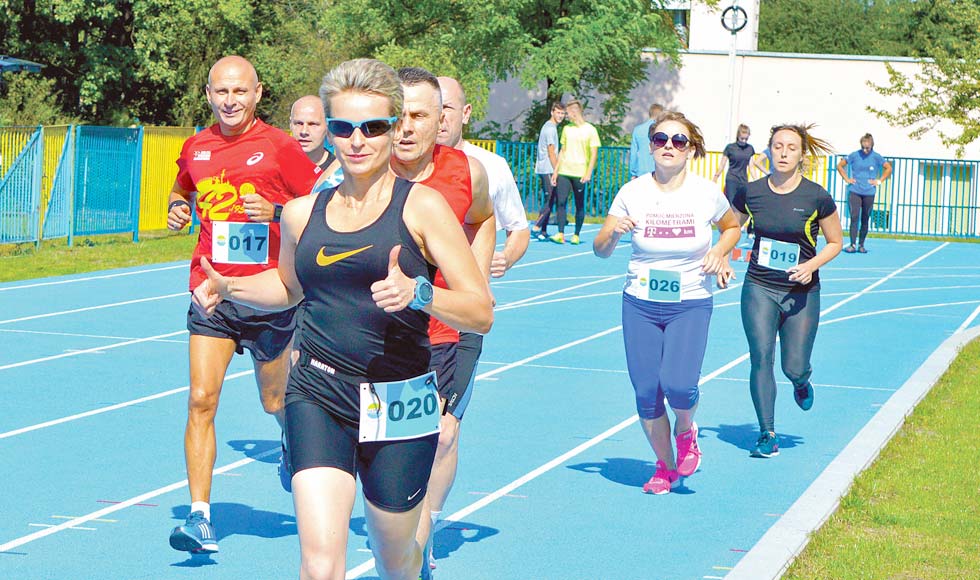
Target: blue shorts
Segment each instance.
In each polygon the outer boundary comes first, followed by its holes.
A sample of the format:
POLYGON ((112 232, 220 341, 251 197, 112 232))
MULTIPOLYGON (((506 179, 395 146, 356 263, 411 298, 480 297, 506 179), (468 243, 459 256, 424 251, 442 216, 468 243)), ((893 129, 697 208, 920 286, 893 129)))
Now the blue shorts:
POLYGON ((713 306, 713 298, 687 300, 677 303, 646 301, 624 293, 622 309, 623 317, 623 333, 628 370, 636 395, 636 409, 641 418, 654 419, 663 415, 666 409, 664 402, 665 397, 672 409, 685 410, 693 408, 699 400, 699 380, 707 342, 708 329, 713 306))

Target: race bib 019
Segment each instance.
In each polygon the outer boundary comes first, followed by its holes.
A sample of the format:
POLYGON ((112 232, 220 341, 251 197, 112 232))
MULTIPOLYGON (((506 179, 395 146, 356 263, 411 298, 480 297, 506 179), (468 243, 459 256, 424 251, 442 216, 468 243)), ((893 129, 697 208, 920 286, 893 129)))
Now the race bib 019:
POLYGON ((216 263, 233 264, 267 264, 269 253, 269 223, 213 221, 212 226, 212 245, 211 249, 212 261, 216 263))
POLYGON ((798 265, 799 259, 800 248, 798 244, 778 241, 764 238, 760 240, 757 262, 760 266, 772 269, 786 271, 798 265))

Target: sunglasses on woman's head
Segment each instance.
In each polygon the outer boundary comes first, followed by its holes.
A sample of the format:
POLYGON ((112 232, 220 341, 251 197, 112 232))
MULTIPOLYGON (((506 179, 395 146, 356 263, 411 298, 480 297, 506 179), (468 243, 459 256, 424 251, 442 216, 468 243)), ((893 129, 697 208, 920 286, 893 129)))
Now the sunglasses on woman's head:
POLYGON ((373 118, 355 122, 349 120, 338 118, 327 118, 327 125, 328 130, 332 135, 342 138, 349 138, 354 133, 355 129, 360 129, 362 133, 365 137, 377 137, 385 134, 389 132, 394 124, 398 119, 398 117, 388 117, 384 118, 373 118))
POLYGON ((670 137, 664 132, 656 132, 649 138, 654 147, 658 149, 664 147, 669 140, 674 148, 680 151, 686 149, 690 142, 690 140, 686 135, 680 134, 676 134, 670 137))

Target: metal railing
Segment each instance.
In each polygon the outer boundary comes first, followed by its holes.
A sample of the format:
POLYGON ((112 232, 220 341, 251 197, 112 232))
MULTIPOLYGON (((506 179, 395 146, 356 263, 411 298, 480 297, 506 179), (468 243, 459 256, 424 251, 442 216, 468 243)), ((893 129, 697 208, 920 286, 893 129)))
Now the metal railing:
MULTIPOLYGON (((0 243, 36 242, 41 239, 94 234, 132 232, 136 240, 139 231, 165 229, 167 197, 176 175, 176 159, 185 139, 194 133, 194 128, 147 127, 143 128, 59 127, 0 127, 0 243)), ((915 158, 885 158, 893 165, 893 174, 879 186, 870 220, 872 233, 980 238, 980 161, 915 158)), ((585 214, 592 217, 603 218, 617 192, 629 180, 627 148, 599 147, 595 172, 585 191, 585 214)), ((535 173, 536 143, 479 140, 470 142, 502 155, 509 162, 528 213, 537 214, 546 201, 540 179, 535 173)), ((825 187, 836 200, 845 230, 849 227, 847 187, 836 168, 841 156, 816 158, 807 170, 807 177, 825 187)), ((690 162, 690 171, 711 179, 722 161, 722 153, 710 152, 704 158, 690 162)), ((753 169, 749 179, 763 176, 753 169)))

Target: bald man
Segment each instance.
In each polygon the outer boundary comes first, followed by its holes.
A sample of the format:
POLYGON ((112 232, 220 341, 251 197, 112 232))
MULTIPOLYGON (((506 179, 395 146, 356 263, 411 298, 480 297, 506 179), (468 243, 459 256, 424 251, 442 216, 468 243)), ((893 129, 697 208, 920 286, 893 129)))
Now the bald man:
MULTIPOLYGON (((321 173, 294 138, 256 118, 255 112, 263 90, 253 65, 240 56, 228 56, 217 61, 210 70, 205 92, 217 123, 187 139, 177 160, 178 174, 169 196, 168 228, 178 231, 190 223, 192 198, 200 221, 199 239, 191 261, 189 290, 203 292, 208 282, 200 265, 205 256, 222 275, 231 276, 252 275, 277 266, 280 238, 278 219, 285 202, 308 193, 321 173)), ((288 364, 289 346, 294 326, 294 310, 271 314, 224 301, 209 318, 191 305, 186 315, 189 334, 190 384, 184 447, 191 506, 185 523, 174 528, 169 543, 176 550, 194 553, 217 553, 217 537, 210 520, 211 477, 216 455, 214 420, 224 376, 233 355, 250 351, 263 408, 283 426, 284 417, 283 402, 288 364)))
POLYGON ((306 95, 296 100, 293 104, 290 111, 290 127, 293 137, 297 140, 309 159, 320 167, 325 174, 330 175, 334 182, 329 186, 338 185, 343 179, 339 161, 324 145, 328 136, 324 105, 317 95, 306 95))

